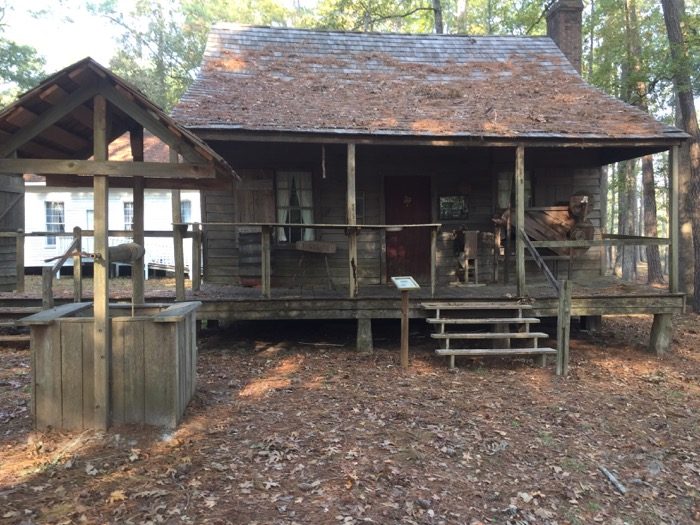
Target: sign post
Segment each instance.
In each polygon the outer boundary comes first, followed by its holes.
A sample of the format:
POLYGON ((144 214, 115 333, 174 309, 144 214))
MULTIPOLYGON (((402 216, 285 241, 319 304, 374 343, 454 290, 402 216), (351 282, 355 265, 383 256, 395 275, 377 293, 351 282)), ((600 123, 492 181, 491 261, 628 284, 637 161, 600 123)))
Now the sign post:
POLYGON ((400 355, 401 367, 405 369, 409 367, 409 319, 408 315, 409 305, 409 291, 414 290, 418 290, 420 287, 416 281, 410 276, 399 276, 395 277, 390 277, 397 289, 401 291, 401 351, 400 355))

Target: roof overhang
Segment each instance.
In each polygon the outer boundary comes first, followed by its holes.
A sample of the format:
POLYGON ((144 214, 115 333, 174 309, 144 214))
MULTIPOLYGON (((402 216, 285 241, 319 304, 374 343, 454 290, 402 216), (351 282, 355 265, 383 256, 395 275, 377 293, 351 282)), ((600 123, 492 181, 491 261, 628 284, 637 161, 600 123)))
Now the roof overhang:
POLYGON ((587 149, 596 151, 602 165, 641 157, 645 155, 663 152, 681 144, 690 137, 684 132, 673 132, 664 137, 653 138, 629 136, 623 139, 592 135, 575 136, 533 134, 508 137, 496 136, 404 134, 375 132, 360 132, 352 130, 332 130, 314 131, 246 129, 234 126, 213 126, 197 127, 193 126, 188 129, 207 142, 219 141, 300 143, 307 144, 344 144, 349 143, 372 146, 408 146, 513 148, 522 144, 525 148, 564 149, 587 149))
POLYGON ((173 120, 135 88, 90 58, 86 58, 49 77, 0 113, 0 173, 30 173, 46 176, 48 185, 91 186, 91 175, 107 175, 112 186, 132 186, 134 177, 143 177, 145 187, 172 188, 228 187, 236 176, 229 164, 197 136, 173 120), (126 133, 131 134, 133 159, 96 161, 91 158, 94 152, 94 99, 99 96, 105 99, 108 109, 107 144, 126 133), (170 162, 143 162, 143 132, 145 128, 169 147, 172 153, 170 162))

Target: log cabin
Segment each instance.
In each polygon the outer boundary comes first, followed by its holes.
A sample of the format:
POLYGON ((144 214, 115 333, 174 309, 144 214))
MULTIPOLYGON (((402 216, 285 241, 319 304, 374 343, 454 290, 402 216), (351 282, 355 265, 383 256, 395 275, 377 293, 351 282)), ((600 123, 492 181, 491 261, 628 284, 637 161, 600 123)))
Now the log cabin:
MULTIPOLYGON (((547 12, 548 36, 487 36, 356 33, 218 24, 212 28, 199 74, 172 114, 232 164, 241 178, 232 191, 202 191, 204 279, 221 289, 229 285, 233 300, 205 304, 202 311, 221 319, 358 318, 358 342, 372 318, 398 316, 397 292, 391 288, 391 276, 413 276, 423 287, 411 305, 411 315, 438 322, 431 312, 444 301, 466 300, 496 307, 495 299, 529 297, 538 315, 557 315, 557 305, 533 283, 544 273, 555 281, 564 275, 575 283, 571 312, 595 323, 601 314, 642 312, 656 315, 650 346, 658 351, 667 347, 671 313, 684 310, 684 300, 677 286, 677 204, 673 200, 669 239, 613 238, 604 231, 606 165, 668 150, 673 168, 684 133, 588 85, 581 77, 581 0, 558 0, 547 12), (588 287, 606 273, 602 248, 611 243, 670 245, 670 282, 668 291, 588 287)), ((671 193, 677 195, 676 171, 671 169, 671 193)))

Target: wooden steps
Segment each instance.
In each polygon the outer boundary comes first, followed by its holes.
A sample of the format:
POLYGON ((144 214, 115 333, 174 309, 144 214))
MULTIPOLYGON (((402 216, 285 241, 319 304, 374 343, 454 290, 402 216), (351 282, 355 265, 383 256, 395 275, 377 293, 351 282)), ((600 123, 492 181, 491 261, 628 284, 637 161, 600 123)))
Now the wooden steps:
POLYGON ((541 356, 543 367, 546 363, 546 356, 558 353, 556 349, 539 346, 539 339, 545 339, 549 337, 548 333, 530 331, 530 325, 541 323, 537 317, 524 317, 523 312, 533 308, 531 304, 513 301, 473 302, 445 301, 447 302, 426 302, 421 305, 424 309, 434 311, 436 315, 428 317, 427 322, 438 331, 430 336, 442 342, 443 347, 435 350, 438 356, 448 356, 450 369, 455 368, 455 356, 477 357, 500 356, 504 357, 521 356, 541 356), (493 348, 453 348, 452 343, 457 341, 476 341, 489 342, 493 348), (479 327, 491 326, 492 330, 487 332, 474 330, 479 327), (518 347, 511 346, 513 341, 518 341, 518 347), (448 317, 440 316, 447 312, 448 317))
POLYGON ((531 324, 540 323, 540 319, 536 318, 511 317, 507 318, 429 318, 425 320, 431 324, 460 324, 464 325, 473 324, 499 324, 503 323, 514 324, 518 323, 521 324, 531 324))
POLYGON ((472 357, 495 356, 539 355, 551 355, 557 353, 556 349, 550 348, 512 348, 510 349, 440 349, 436 350, 436 354, 442 356, 467 356, 472 357))
POLYGON ((2 306, 0 309, 0 344, 12 345, 23 344, 28 344, 30 341, 30 336, 26 328, 17 326, 17 320, 42 311, 42 307, 32 306, 2 306))
POLYGON ((438 339, 479 339, 504 339, 508 338, 513 339, 528 339, 547 338, 548 334, 541 332, 466 332, 458 333, 455 332, 451 333, 443 333, 431 334, 431 338, 438 339))

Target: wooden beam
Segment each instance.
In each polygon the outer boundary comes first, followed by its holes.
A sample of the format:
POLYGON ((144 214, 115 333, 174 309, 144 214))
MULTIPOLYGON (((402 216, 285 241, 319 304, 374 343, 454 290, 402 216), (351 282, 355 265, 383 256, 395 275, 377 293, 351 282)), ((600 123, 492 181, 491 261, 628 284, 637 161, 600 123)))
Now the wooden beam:
POLYGON ((97 91, 96 86, 86 86, 72 93, 64 100, 60 103, 53 106, 41 115, 40 118, 33 123, 20 129, 7 140, 0 144, 0 158, 6 157, 11 153, 30 141, 46 129, 54 124, 67 114, 93 97, 97 91))
MULTIPOLYGON (((346 203, 346 217, 348 225, 353 226, 357 224, 356 211, 356 145, 351 143, 347 145, 347 180, 346 203)), ((357 228, 349 228, 347 235, 348 239, 349 290, 349 298, 357 297, 358 293, 358 287, 357 228)))
POLYGON ((571 313, 572 307, 572 290, 571 281, 566 280, 561 282, 559 296, 557 322, 557 357, 556 374, 566 376, 568 373, 571 313))
POLYGON ((17 280, 16 289, 18 293, 24 292, 25 286, 25 277, 24 275, 25 271, 24 262, 25 242, 24 229, 18 229, 16 235, 16 272, 17 280))
POLYGON ((190 276, 192 284, 192 291, 198 291, 201 289, 201 280, 202 270, 201 266, 202 260, 202 231, 199 223, 193 223, 192 240, 192 259, 191 263, 190 276))
POLYGON ((214 179, 216 175, 214 165, 198 163, 171 165, 167 163, 152 162, 107 161, 52 159, 0 159, 0 173, 32 173, 38 175, 66 175, 87 176, 100 175, 126 177, 133 177, 138 176, 161 179, 180 179, 184 178, 203 179, 214 179))
MULTIPOLYGON (((40 99, 51 104, 56 104, 61 102, 64 98, 68 96, 67 92, 57 84, 53 84, 39 95, 40 99)), ((93 119, 92 112, 86 107, 81 105, 76 107, 71 113, 71 117, 78 121, 87 128, 92 129, 93 123, 93 119)))
MULTIPOLYGON (((94 263, 94 423, 95 428, 106 430, 110 422, 109 390, 110 386, 111 332, 111 324, 109 316, 109 282, 108 217, 109 185, 107 176, 99 175, 94 177, 94 251, 101 256, 96 257, 94 263)), ((108 157, 107 137, 109 125, 108 121, 107 102, 100 94, 94 97, 94 122, 93 131, 94 157, 96 161, 105 161, 108 157)))
POLYGON ((202 156, 197 151, 152 113, 124 95, 109 83, 100 83, 101 91, 108 100, 135 120, 142 126, 184 157, 188 161, 194 163, 201 161, 202 156))
POLYGON ((516 228, 516 263, 517 293, 519 297, 524 297, 526 293, 525 266, 525 246, 523 238, 518 232, 525 231, 525 196, 524 192, 525 182, 524 155, 524 145, 518 145, 516 149, 515 174, 515 204, 516 212, 515 216, 516 228))
POLYGON ((80 254, 82 251, 82 231, 80 227, 76 226, 73 230, 73 233, 75 245, 75 250, 78 254, 73 256, 73 288, 74 302, 79 303, 82 299, 82 257, 80 254))
MULTIPOLYGON (((133 239, 135 243, 145 248, 144 237, 144 218, 145 214, 144 199, 144 177, 140 176, 135 176, 133 180, 133 239)), ((137 258, 132 267, 132 298, 134 304, 141 304, 145 303, 145 291, 144 256, 137 258)), ((134 166, 139 167, 144 161, 144 133, 142 127, 138 127, 130 131, 130 147, 134 166)))
POLYGON ((670 199, 669 236, 670 240, 669 247, 669 291, 676 294, 679 290, 679 241, 680 237, 679 224, 679 146, 674 146, 669 152, 669 160, 670 172, 669 183, 670 199))
MULTIPOLYGON (((175 273, 176 285, 176 301, 185 301, 184 265, 183 240, 183 227, 177 226, 182 222, 181 205, 181 196, 179 190, 172 190, 171 194, 172 216, 173 228, 175 273)), ((179 156, 177 151, 171 148, 170 151, 170 161, 173 165, 179 162, 179 156)))
MULTIPOLYGON (((435 296, 436 283, 437 279, 437 240, 438 228, 434 227, 435 228, 431 228, 431 237, 430 260, 430 269, 431 291, 431 298, 435 296)), ((465 278, 466 281, 466 275, 465 278)))
MULTIPOLYGON (((82 137, 74 134, 54 124, 53 126, 49 126, 43 133, 43 137, 49 141, 66 149, 73 150, 80 150, 89 147, 90 142, 82 137)), ((8 116, 7 121, 20 128, 30 125, 40 119, 40 116, 24 107, 20 106, 8 116)))
MULTIPOLYGON (((575 139, 554 136, 550 138, 534 137, 501 138, 492 136, 466 136, 456 137, 389 134, 384 135, 376 134, 371 135, 360 133, 355 130, 339 130, 333 133, 320 133, 292 131, 257 131, 234 129, 217 129, 190 127, 189 129, 203 140, 261 142, 347 144, 348 140, 360 145, 417 146, 455 147, 495 147, 512 148, 518 144, 526 144, 528 148, 532 147, 543 148, 647 148, 651 151, 662 151, 673 145, 680 144, 683 139, 673 137, 649 139, 612 139, 604 137, 583 137, 575 139)), ((645 151, 638 155, 644 155, 645 151)))

